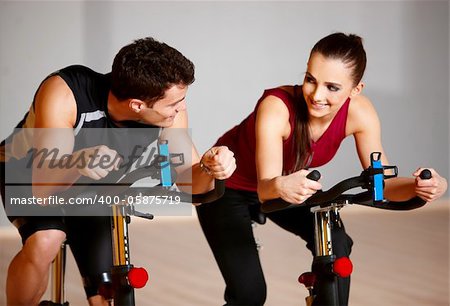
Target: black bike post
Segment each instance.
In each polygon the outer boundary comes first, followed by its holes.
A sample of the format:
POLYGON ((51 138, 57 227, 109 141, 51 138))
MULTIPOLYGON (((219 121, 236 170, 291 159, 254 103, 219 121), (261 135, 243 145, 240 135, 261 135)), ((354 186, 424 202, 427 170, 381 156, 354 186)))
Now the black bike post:
POLYGON ((111 273, 112 278, 113 294, 112 298, 115 306, 134 306, 135 304, 134 288, 128 283, 127 277, 129 272, 133 267, 130 263, 128 225, 130 217, 126 214, 124 205, 113 205, 112 226, 113 250, 113 265, 111 273))
POLYGON ((337 277, 333 270, 333 264, 337 257, 333 254, 332 245, 331 229, 332 225, 332 220, 331 213, 337 213, 338 208, 334 206, 323 207, 317 206, 310 209, 314 213, 315 221, 315 241, 316 255, 314 258, 312 266, 312 271, 316 277, 314 288, 314 300, 313 305, 330 306, 338 306, 339 302, 337 281, 337 277))

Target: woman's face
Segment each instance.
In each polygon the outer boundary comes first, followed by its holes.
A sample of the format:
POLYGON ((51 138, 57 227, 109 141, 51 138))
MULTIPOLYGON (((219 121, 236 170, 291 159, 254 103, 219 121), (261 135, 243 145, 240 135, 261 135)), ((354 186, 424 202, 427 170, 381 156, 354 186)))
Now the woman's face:
POLYGON ((333 116, 345 102, 348 97, 358 94, 362 88, 362 82, 355 87, 351 76, 352 70, 348 67, 339 59, 326 58, 322 54, 315 52, 311 56, 308 62, 304 80, 302 88, 304 97, 311 117, 320 118, 324 118, 328 116, 333 116))

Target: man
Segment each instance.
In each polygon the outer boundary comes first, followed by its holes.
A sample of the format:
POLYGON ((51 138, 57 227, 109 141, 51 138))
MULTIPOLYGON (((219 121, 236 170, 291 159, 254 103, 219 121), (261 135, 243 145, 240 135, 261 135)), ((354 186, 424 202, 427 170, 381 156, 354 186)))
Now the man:
MULTIPOLYGON (((4 204, 9 200, 5 195, 5 166, 7 181, 9 176, 20 175, 13 164, 30 157, 30 147, 39 152, 46 149, 56 149, 56 155, 47 154, 43 160, 33 157, 31 181, 32 189, 27 195, 44 198, 63 192, 80 179, 100 180, 113 176, 124 162, 124 153, 110 145, 96 141, 90 143, 81 138, 89 128, 151 128, 158 131, 156 135, 170 141, 172 148, 179 147, 179 143, 190 144, 192 155, 187 165, 178 168, 179 176, 183 181, 181 185, 186 185, 186 176, 192 177, 191 189, 193 193, 201 193, 212 189, 214 178, 221 179, 228 178, 236 168, 233 153, 225 147, 213 147, 200 158, 184 130, 188 127, 186 107, 186 95, 189 85, 194 82, 194 65, 177 50, 151 38, 143 38, 122 48, 116 56, 110 74, 99 74, 83 66, 70 66, 53 73, 42 82, 36 93, 32 106, 13 134, 2 145, 2 199, 4 204), (31 147, 23 139, 28 127, 35 130, 31 147), (50 167, 55 158, 60 163, 71 161, 72 167, 50 167), (100 163, 105 160, 112 161, 108 163, 100 163)), ((74 217, 44 216, 7 216, 18 229, 23 241, 23 247, 10 263, 7 280, 7 305, 37 305, 46 289, 49 268, 65 238, 70 245, 84 282, 86 294, 90 305, 107 305, 106 301, 97 293, 103 274, 109 271, 112 263, 109 216, 74 217)))

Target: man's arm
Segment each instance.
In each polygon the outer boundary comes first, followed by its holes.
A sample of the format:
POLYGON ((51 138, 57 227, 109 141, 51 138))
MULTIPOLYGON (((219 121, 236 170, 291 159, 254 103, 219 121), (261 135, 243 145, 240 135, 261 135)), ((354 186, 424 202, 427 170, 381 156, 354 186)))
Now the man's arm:
POLYGON ((104 155, 115 157, 116 152, 105 146, 99 146, 73 152, 74 144, 73 128, 76 122, 77 108, 75 99, 71 90, 62 78, 58 76, 53 76, 43 82, 37 93, 34 106, 35 116, 35 126, 33 140, 33 146, 35 153, 32 176, 33 186, 33 195, 40 197, 45 197, 67 189, 83 175, 95 179, 99 179, 107 175, 112 169, 89 168, 89 160, 95 155, 96 159, 104 155))
POLYGON ((191 163, 175 168, 177 172, 177 186, 184 190, 195 194, 207 192, 213 188, 213 182, 215 178, 220 179, 226 179, 233 173, 236 167, 234 155, 227 147, 214 147, 210 149, 201 157, 199 155, 188 132, 188 123, 187 112, 184 110, 179 112, 175 119, 174 124, 169 128, 165 128, 160 137, 168 141, 170 152, 175 153, 190 152, 191 163))

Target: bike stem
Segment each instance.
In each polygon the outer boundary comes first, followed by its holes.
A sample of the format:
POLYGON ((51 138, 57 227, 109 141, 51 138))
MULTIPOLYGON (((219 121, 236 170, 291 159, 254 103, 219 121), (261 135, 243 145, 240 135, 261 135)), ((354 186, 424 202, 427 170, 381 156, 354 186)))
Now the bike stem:
POLYGON ((128 272, 134 267, 130 263, 130 249, 129 242, 128 225, 130 221, 130 216, 128 216, 125 205, 112 205, 112 229, 113 251, 113 265, 111 273, 114 305, 135 305, 134 288, 129 285, 127 279, 128 272))
POLYGON ((130 255, 129 240, 128 229, 129 217, 126 213, 124 205, 112 205, 112 234, 113 244, 113 262, 114 266, 126 265, 130 265, 130 255))

